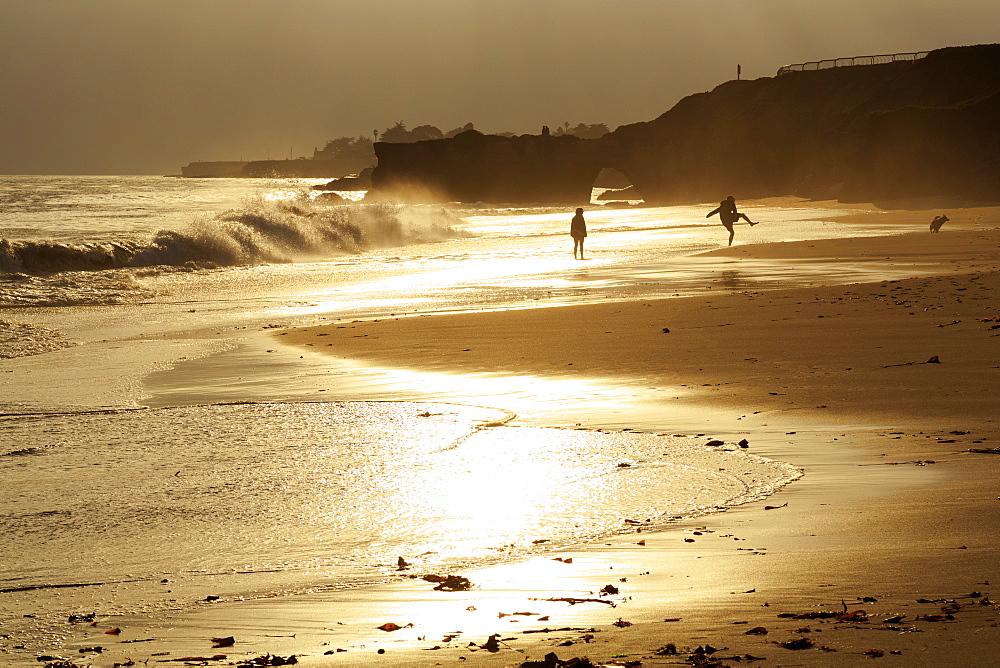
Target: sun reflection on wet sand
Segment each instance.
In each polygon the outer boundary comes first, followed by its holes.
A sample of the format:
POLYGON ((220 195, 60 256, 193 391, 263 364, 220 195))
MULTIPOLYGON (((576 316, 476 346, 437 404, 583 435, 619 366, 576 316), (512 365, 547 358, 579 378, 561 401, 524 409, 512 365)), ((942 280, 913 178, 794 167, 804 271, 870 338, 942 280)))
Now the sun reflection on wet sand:
MULTIPOLYGON (((585 421, 593 423, 605 418, 634 414, 639 406, 650 401, 650 388, 606 379, 515 375, 500 373, 455 373, 382 368, 354 360, 332 358, 321 353, 312 353, 309 365, 318 370, 332 370, 336 377, 329 392, 333 396, 354 396, 360 387, 365 389, 366 396, 399 399, 405 397, 427 400, 444 400, 483 405, 501 406, 517 414, 520 420, 537 420, 540 424, 559 416, 555 424, 570 425, 585 421)), ((674 397, 686 395, 685 388, 654 388, 655 394, 674 397)))

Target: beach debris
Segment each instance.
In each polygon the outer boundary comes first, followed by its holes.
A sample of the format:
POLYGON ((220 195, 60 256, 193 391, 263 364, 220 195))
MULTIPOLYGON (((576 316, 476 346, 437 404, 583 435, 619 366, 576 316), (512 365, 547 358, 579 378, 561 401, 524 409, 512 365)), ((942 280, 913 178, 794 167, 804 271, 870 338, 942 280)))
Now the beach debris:
POLYGON ((221 596, 217 595, 207 595, 204 600, 208 602, 211 602, 216 601, 221 599, 221 596))
POLYGON ((991 448, 970 448, 965 452, 984 454, 1000 454, 1000 447, 995 447, 991 448))
POLYGON ((673 656, 678 655, 678 651, 674 643, 668 643, 653 653, 659 656, 673 656))
POLYGON ((839 621, 852 622, 868 622, 868 612, 862 609, 858 609, 850 613, 845 613, 838 617, 839 621))
POLYGON ((498 618, 502 618, 510 616, 538 616, 540 613, 528 612, 518 612, 510 613, 498 612, 498 618))
POLYGON ((953 320, 953 321, 943 324, 938 324, 937 327, 941 328, 958 324, 962 322, 961 320, 953 320))
POLYGON ((114 627, 114 628, 104 631, 105 634, 114 635, 120 634, 123 631, 118 627, 114 627))
POLYGON ((499 644, 500 634, 493 634, 489 636, 486 642, 478 646, 490 652, 498 652, 500 649, 499 644))
POLYGON ((573 558, 571 557, 562 558, 564 557, 557 557, 552 559, 554 561, 560 562, 566 564, 572 564, 573 562, 573 558))
POLYGON ((665 327, 663 328, 662 329, 662 333, 670 333, 670 329, 665 327))
POLYGON ((914 619, 918 620, 932 622, 936 622, 951 621, 955 619, 953 615, 949 614, 926 614, 915 617, 917 618, 914 619))
POLYGON ((815 642, 808 638, 798 638, 793 640, 776 643, 781 647, 792 650, 799 650, 812 648, 815 644, 815 642))
POLYGON ((614 602, 606 599, 583 598, 565 597, 557 597, 559 598, 536 599, 531 599, 529 600, 555 602, 565 602, 571 605, 588 602, 601 603, 609 605, 612 607, 616 607, 614 602))
POLYGON ((787 507, 788 503, 784 503, 779 506, 766 506, 765 505, 764 510, 770 510, 777 509, 785 507, 787 507))
POLYGON ((229 636, 225 637, 216 637, 211 639, 213 644, 213 648, 217 648, 228 647, 232 646, 236 643, 234 636, 229 636))
POLYGON ((576 657, 561 661, 555 653, 550 653, 544 656, 543 661, 526 661, 519 664, 519 668, 593 668, 594 664, 586 657, 576 657))
POLYGON ((392 622, 388 622, 376 628, 386 632, 392 632, 406 628, 410 628, 414 626, 412 623, 408 623, 404 627, 392 622))
POLYGON ((619 589, 612 584, 607 584, 598 592, 602 595, 615 595, 619 593, 619 589))
POLYGON ((612 623, 612 625, 621 628, 625 628, 633 625, 631 622, 623 620, 624 619, 620 618, 618 620, 612 623))
POLYGON ((710 440, 704 445, 709 446, 720 446, 724 445, 724 441, 716 439, 712 439, 714 440, 710 440))
POLYGON ((78 652, 82 654, 87 653, 102 653, 104 650, 103 646, 93 646, 91 647, 83 647, 78 649, 78 652))
POLYGON ((401 555, 397 560, 397 571, 401 571, 405 570, 409 568, 411 564, 405 561, 405 560, 401 555))
POLYGON ((520 632, 524 634, 551 633, 562 632, 584 632, 583 640, 587 642, 595 637, 591 634, 597 631, 592 628, 564 627, 553 629, 548 627, 541 629, 531 629, 520 632))
POLYGON ((744 448, 745 449, 749 447, 749 441, 746 439, 741 439, 737 444, 740 448, 744 448))
POLYGON ((445 576, 433 574, 429 574, 422 577, 422 579, 429 582, 438 583, 433 589, 437 591, 466 591, 471 589, 473 585, 468 579, 462 576, 454 575, 449 575, 445 576))
POLYGON ((744 633, 747 635, 767 635, 768 631, 765 627, 760 626, 749 629, 744 633))
MULTIPOLYGON (((222 654, 219 654, 208 657, 209 656, 191 656, 172 659, 166 659, 160 660, 166 662, 192 662, 223 661, 227 659, 227 655, 222 654)), ((244 663, 243 665, 248 665, 244 663)))
POLYGON ((69 615, 67 621, 69 623, 73 623, 94 622, 97 613, 92 612, 79 615, 73 614, 69 615))
MULTIPOLYGON (((934 355, 924 362, 920 362, 919 364, 941 364, 941 362, 938 355, 934 355)), ((916 362, 910 361, 910 362, 894 364, 884 365, 883 368, 897 367, 904 366, 908 366, 917 364, 916 362)))
POLYGON ((275 655, 266 654, 261 656, 249 659, 238 661, 235 665, 244 666, 279 666, 294 665, 298 663, 297 655, 290 655, 286 657, 275 655))
POLYGON ((809 611, 811 612, 799 613, 779 613, 775 616, 779 618, 802 619, 826 619, 838 617, 845 613, 828 611, 809 611))

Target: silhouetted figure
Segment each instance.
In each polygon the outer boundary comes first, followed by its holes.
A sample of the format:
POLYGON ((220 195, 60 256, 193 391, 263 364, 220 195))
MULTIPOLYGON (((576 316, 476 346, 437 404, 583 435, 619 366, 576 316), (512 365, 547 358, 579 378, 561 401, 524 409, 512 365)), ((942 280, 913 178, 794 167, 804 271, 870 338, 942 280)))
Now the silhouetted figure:
POLYGON ((941 215, 934 218, 930 224, 930 230, 933 234, 939 232, 944 223, 950 220, 946 215, 941 215))
POLYGON ((719 213, 722 224, 729 232, 729 238, 728 245, 731 246, 734 238, 734 231, 733 226, 741 217, 745 220, 752 226, 758 224, 749 219, 745 214, 738 212, 736 205, 734 196, 731 195, 721 202, 719 207, 707 214, 707 218, 719 213))
POLYGON ((574 258, 577 258, 577 251, 579 248, 579 259, 584 259, 583 253, 584 241, 587 235, 587 231, 582 208, 578 208, 575 215, 572 219, 570 233, 574 241, 574 246, 573 250, 574 258))

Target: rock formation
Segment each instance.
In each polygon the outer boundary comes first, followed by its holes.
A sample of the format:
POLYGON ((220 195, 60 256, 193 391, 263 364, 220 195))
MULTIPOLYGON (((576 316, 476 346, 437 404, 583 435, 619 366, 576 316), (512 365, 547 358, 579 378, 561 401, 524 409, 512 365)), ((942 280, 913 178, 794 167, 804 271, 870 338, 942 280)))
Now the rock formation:
POLYGON ((602 168, 614 168, 625 174, 647 202, 676 203, 716 201, 730 193, 739 199, 793 194, 846 201, 881 201, 930 196, 999 201, 1000 193, 1000 44, 938 49, 920 60, 786 73, 776 77, 727 82, 708 92, 688 96, 655 120, 624 126, 599 139, 526 135, 507 138, 466 131, 454 138, 405 144, 375 144, 379 164, 373 175, 373 189, 381 196, 432 201, 588 203, 591 185, 602 168))
POLYGON ((326 191, 340 191, 367 190, 371 189, 373 167, 367 167, 359 173, 341 177, 330 181, 325 184, 314 186, 312 189, 326 191))
POLYGON ((574 136, 528 135, 507 138, 468 130, 452 138, 404 144, 376 143, 375 148, 379 163, 372 176, 373 189, 377 193, 399 200, 432 201, 568 203, 589 201, 592 183, 605 164, 604 147, 598 140, 584 140, 574 136))

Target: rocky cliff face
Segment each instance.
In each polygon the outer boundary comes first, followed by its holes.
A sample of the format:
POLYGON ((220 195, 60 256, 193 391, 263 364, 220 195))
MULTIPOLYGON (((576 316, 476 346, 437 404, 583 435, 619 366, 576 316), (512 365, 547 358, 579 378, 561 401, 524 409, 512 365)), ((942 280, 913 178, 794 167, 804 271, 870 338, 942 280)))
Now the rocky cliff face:
POLYGON ((626 175, 646 201, 670 203, 716 201, 729 194, 744 198, 794 194, 847 201, 879 201, 914 197, 941 196, 1000 201, 1000 45, 940 49, 917 61, 789 73, 779 77, 726 82, 710 92, 688 96, 656 120, 624 126, 598 140, 540 136, 505 138, 466 132, 453 139, 405 144, 376 144, 379 163, 372 179, 375 190, 383 194, 433 201, 538 202, 581 203, 589 201, 591 184, 602 167, 614 167, 626 175))
POLYGON ((593 182, 605 164, 604 147, 594 140, 585 140, 572 136, 540 136, 526 135, 510 138, 484 134, 470 129, 452 138, 411 143, 375 143, 378 164, 371 178, 375 192, 397 200, 428 201, 571 203, 589 201, 593 182))

